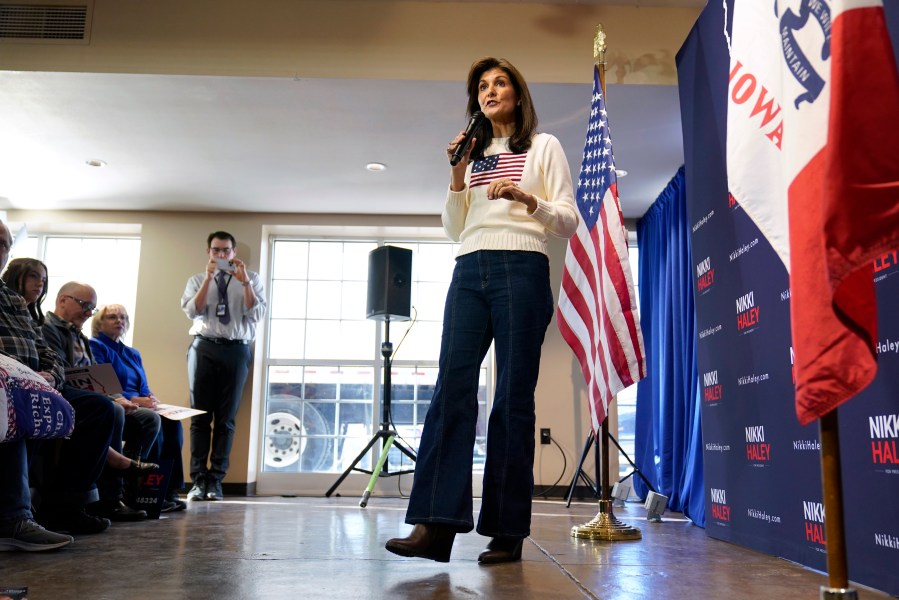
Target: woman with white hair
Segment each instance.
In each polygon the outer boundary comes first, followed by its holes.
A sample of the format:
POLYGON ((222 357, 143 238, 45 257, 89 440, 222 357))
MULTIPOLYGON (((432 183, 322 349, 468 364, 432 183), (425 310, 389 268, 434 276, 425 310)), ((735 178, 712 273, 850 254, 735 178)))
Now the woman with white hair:
MULTIPOLYGON (((100 308, 92 322, 91 349, 96 363, 110 363, 115 371, 122 387, 122 396, 141 407, 156 409, 159 403, 156 397, 150 390, 140 354, 137 350, 124 344, 122 340, 130 326, 130 319, 124 305, 112 304, 100 308)), ((171 512, 186 509, 186 504, 178 498, 178 492, 184 485, 182 456, 183 436, 183 429, 180 421, 163 418, 161 429, 150 455, 153 461, 158 463, 162 460, 172 460, 173 464, 162 512, 171 512)))

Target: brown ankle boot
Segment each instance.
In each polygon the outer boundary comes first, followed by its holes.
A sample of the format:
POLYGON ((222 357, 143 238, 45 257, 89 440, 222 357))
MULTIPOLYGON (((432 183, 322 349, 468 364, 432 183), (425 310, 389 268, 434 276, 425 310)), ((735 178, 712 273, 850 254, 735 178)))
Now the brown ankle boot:
POLYGON ((449 562, 455 533, 450 527, 440 524, 416 524, 408 537, 390 539, 385 546, 387 550, 395 554, 406 557, 419 557, 441 562, 449 562))
POLYGON ((514 538, 494 537, 488 544, 486 549, 479 554, 478 561, 483 564, 490 564, 520 561, 523 542, 523 538, 514 538))

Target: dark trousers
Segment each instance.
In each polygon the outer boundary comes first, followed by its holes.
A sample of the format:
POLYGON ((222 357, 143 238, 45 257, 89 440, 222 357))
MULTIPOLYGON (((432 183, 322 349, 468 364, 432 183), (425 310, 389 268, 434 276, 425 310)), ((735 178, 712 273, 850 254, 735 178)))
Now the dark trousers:
POLYGON ((162 461, 170 459, 173 463, 172 470, 169 478, 168 487, 169 492, 173 492, 184 487, 184 474, 182 458, 183 436, 182 421, 162 418, 160 433, 151 451, 149 459, 158 464, 162 461))
POLYGON ((533 481, 535 410, 534 393, 537 381, 542 344, 554 307, 549 281, 548 257, 540 253, 508 251, 479 251, 458 257, 446 301, 437 380, 434 394, 425 419, 406 519, 408 524, 437 523, 448 525, 461 533, 473 529, 472 462, 478 412, 477 401, 479 370, 492 341, 496 344, 496 388, 488 425, 482 503, 477 532, 490 537, 524 537, 529 535, 533 481))
POLYGON ((236 427, 235 420, 251 361, 251 354, 247 344, 223 345, 196 338, 188 350, 187 357, 191 407, 207 412, 192 418, 190 430, 191 450, 190 473, 192 480, 220 481, 225 477, 229 464, 229 458, 236 427))
MULTIPOLYGON (((112 402, 115 415, 113 434, 110 445, 113 449, 134 459, 146 460, 160 433, 161 419, 157 413, 151 409, 140 408, 130 414, 126 414, 124 407, 117 403, 112 402)), ((98 484, 100 499, 105 502, 113 503, 124 498, 124 481, 122 477, 122 471, 106 465, 98 484)))
POLYGON ((112 402, 107 396, 65 385, 61 393, 75 410, 75 427, 70 439, 63 442, 52 483, 43 500, 43 504, 49 508, 65 508, 81 506, 98 500, 97 483, 106 462, 108 449, 112 441, 115 424, 115 410, 112 402))
POLYGON ((31 498, 29 486, 28 463, 26 445, 26 440, 17 440, 12 442, 0 443, 0 527, 8 527, 23 519, 31 519, 33 516, 31 512, 31 498))

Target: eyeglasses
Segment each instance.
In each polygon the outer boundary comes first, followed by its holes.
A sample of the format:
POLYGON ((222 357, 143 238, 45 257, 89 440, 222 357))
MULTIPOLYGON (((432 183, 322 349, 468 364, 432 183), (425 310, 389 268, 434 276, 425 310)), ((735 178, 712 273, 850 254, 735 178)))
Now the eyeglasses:
POLYGON ((229 247, 224 248, 218 247, 210 247, 209 249, 211 253, 216 254, 228 254, 232 252, 233 248, 229 247))
POLYGON ((70 299, 77 303, 81 308, 84 313, 88 313, 92 316, 97 313, 98 309, 92 303, 85 301, 79 299, 69 295, 63 295, 62 297, 70 299))

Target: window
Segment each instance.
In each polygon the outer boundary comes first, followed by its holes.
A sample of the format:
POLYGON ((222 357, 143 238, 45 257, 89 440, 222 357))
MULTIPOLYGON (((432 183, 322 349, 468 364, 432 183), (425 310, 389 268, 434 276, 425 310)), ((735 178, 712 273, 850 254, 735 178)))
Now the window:
MULTIPOLYGON (((124 305, 131 318, 131 326, 123 341, 131 346, 132 334, 137 317, 135 310, 141 239, 135 236, 71 236, 42 233, 29 235, 16 243, 10 258, 27 257, 40 258, 48 267, 48 291, 42 305, 44 313, 53 311, 58 290, 65 282, 78 281, 91 285, 97 291, 98 305, 119 304, 124 305)), ((83 327, 84 334, 91 337, 91 319, 83 327)))
MULTIPOLYGON (((618 425, 617 440, 622 449, 632 459, 634 458, 635 444, 635 424, 637 389, 637 385, 635 384, 618 393, 616 398, 618 425)), ((639 292, 638 281, 639 249, 634 241, 629 246, 629 258, 635 295, 638 304, 635 308, 639 311, 639 292)), ((629 475, 633 468, 623 454, 619 451, 619 479, 629 475)))
MULTIPOLYGON (((416 451, 436 380, 444 302, 458 246, 452 243, 402 240, 341 240, 274 238, 271 244, 270 310, 268 316, 262 472, 311 473, 342 472, 349 467, 383 423, 397 431, 402 440, 416 451), (412 321, 390 321, 388 332, 384 322, 366 319, 369 253, 383 243, 413 250, 411 284, 412 321), (391 390, 389 412, 385 408, 382 342, 392 343, 391 390)), ((483 465, 489 373, 485 365, 480 375, 478 433, 473 453, 476 467, 483 465)), ((393 471, 410 466, 395 447, 388 455, 388 468, 393 471)), ((370 469, 381 445, 377 445, 357 466, 370 469)), ((484 365, 493 364, 489 354, 484 365)))

